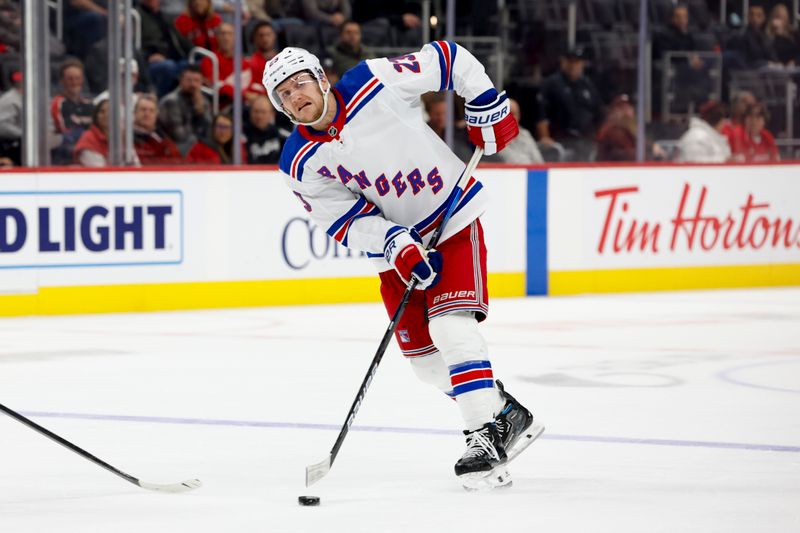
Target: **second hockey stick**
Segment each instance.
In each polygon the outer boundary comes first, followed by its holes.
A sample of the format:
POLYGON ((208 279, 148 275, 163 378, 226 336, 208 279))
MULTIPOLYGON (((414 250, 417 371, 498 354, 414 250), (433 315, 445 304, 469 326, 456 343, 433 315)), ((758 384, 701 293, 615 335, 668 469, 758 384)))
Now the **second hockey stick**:
POLYGON ((120 470, 100 459, 88 452, 4 405, 0 404, 0 411, 47 437, 59 444, 127 481, 144 489, 158 492, 177 493, 189 491, 201 486, 200 480, 196 479, 187 480, 179 483, 169 484, 157 484, 144 482, 135 477, 120 470))
MULTIPOLYGON (((369 387, 401 317, 418 282, 417 278, 412 278, 411 282, 407 288, 399 305, 393 316, 370 365, 338 436, 329 454, 323 461, 306 467, 306 487, 310 486, 324 477, 330 470, 346 437, 369 387)), ((460 187, 462 180, 472 174, 483 154, 483 149, 478 147, 456 183, 453 197, 444 216, 435 231, 427 248, 434 248, 437 244, 447 223, 455 210, 463 192, 460 187)))

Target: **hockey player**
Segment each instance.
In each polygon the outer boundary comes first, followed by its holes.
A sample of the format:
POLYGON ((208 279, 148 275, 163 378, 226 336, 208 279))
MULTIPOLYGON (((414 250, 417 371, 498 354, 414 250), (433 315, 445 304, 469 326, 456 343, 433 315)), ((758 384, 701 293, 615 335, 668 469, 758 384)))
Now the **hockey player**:
POLYGON ((494 379, 486 345, 477 325, 488 315, 486 252, 480 218, 487 204, 481 183, 472 176, 464 176, 463 193, 434 251, 425 248, 455 194, 455 185, 466 166, 423 121, 419 96, 430 91, 454 90, 467 100, 465 116, 471 141, 490 155, 501 150, 519 133, 505 94, 497 92, 481 65, 470 52, 454 42, 436 41, 409 55, 366 60, 345 73, 335 87, 331 87, 317 58, 302 48, 285 48, 267 64, 262 80, 272 103, 298 126, 286 142, 279 163, 287 184, 317 225, 346 247, 367 252, 380 271, 382 299, 391 317, 412 277, 419 283, 396 329, 396 340, 418 377, 455 399, 465 422, 467 450, 454 467, 465 488, 475 489, 509 484, 510 479, 505 465, 540 434, 545 428, 494 379))

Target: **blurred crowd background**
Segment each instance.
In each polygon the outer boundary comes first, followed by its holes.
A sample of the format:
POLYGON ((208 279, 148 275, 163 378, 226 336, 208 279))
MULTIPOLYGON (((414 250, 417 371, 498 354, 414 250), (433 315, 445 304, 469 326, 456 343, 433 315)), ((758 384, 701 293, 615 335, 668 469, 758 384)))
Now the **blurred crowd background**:
MULTIPOLYGON (((800 41, 798 1, 647 0, 644 39, 640 39, 640 0, 457 0, 452 37, 445 32, 446 4, 443 0, 242 0, 241 21, 237 27, 234 0, 132 0, 132 55, 129 64, 117 53, 121 72, 128 71, 132 85, 131 101, 110 101, 109 80, 109 38, 109 0, 46 0, 49 58, 33 57, 46 65, 46 102, 47 128, 36 142, 47 148, 46 165, 109 167, 110 114, 132 116, 133 150, 124 163, 132 166, 212 164, 275 164, 293 125, 273 108, 260 81, 265 64, 285 46, 301 46, 319 55, 332 82, 363 59, 407 54, 429 41, 451 37, 481 60, 498 88, 508 91, 522 134, 508 149, 488 160, 504 163, 635 161, 637 139, 644 139, 646 160, 698 162, 763 162, 800 158, 800 117, 797 84, 800 79, 800 41), (234 81, 234 61, 237 40, 241 47, 241 77, 234 81), (644 102, 638 102, 637 76, 644 74, 644 102), (234 115, 237 87, 241 96, 240 117, 234 115), (645 42, 643 65, 639 60, 639 42, 645 42)), ((0 167, 22 166, 24 160, 24 2, 34 0, 0 0, 0 167)), ((468 160, 471 150, 463 121, 463 100, 432 92, 423 96, 420 108, 429 124, 443 139, 450 123, 453 151, 468 160)))

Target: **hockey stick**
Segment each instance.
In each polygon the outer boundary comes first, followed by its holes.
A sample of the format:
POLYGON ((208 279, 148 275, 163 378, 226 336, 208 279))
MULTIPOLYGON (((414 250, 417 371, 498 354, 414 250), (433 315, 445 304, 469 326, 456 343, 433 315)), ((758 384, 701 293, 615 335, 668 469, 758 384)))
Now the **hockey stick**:
MULTIPOLYGON (((413 278, 408 286, 398 307, 394 314, 363 380, 353 403, 347 415, 346 420, 328 456, 321 462, 306 467, 306 486, 309 487, 324 477, 330 470, 346 437, 385 352, 401 317, 418 282, 417 278, 413 278)), ((483 155, 483 149, 478 147, 457 182, 454 189, 455 193, 445 214, 435 231, 427 248, 434 248, 437 244, 460 199, 463 192, 459 187, 465 176, 469 178, 483 155)))
POLYGON ((177 493, 189 491, 202 486, 200 480, 196 479, 187 480, 180 483, 170 484, 156 484, 144 482, 114 467, 79 447, 66 440, 22 415, 1 404, 0 405, 0 411, 65 447, 127 481, 144 489, 158 492, 177 493))

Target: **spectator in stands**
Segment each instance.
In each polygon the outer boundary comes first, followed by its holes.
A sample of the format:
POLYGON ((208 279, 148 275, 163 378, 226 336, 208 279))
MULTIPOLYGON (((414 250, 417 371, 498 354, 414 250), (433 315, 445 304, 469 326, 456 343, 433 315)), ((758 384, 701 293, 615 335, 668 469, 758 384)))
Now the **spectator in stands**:
POLYGON ((73 162, 74 148, 78 140, 85 130, 91 125, 94 106, 90 98, 84 95, 84 86, 85 80, 83 63, 76 59, 68 59, 59 67, 59 84, 61 88, 59 92, 51 101, 51 114, 56 132, 64 136, 61 145, 52 151, 52 159, 54 164, 67 164, 73 162))
POLYGON ((729 121, 726 121, 721 132, 729 139, 729 145, 732 141, 734 131, 736 127, 743 124, 746 112, 749 107, 756 104, 757 100, 753 93, 749 91, 740 91, 735 94, 731 100, 731 116, 729 121))
POLYGON ((140 0, 138 9, 141 19, 141 51, 148 65, 149 72, 159 97, 163 96, 175 87, 181 69, 185 63, 192 45, 190 41, 181 35, 162 11, 161 6, 161 0, 140 0))
POLYGON ((362 45, 361 38, 361 27, 357 22, 351 21, 345 21, 340 27, 339 39, 337 43, 329 47, 327 51, 329 56, 333 62, 333 70, 341 77, 346 71, 355 66, 361 61, 375 56, 362 45))
POLYGON ((262 83, 263 71, 267 62, 277 55, 278 51, 277 42, 277 34, 271 23, 267 21, 259 21, 253 27, 251 34, 251 41, 254 46, 254 53, 249 59, 251 71, 251 85, 250 92, 255 95, 265 95, 266 91, 262 83))
POLYGON ((352 16, 350 0, 302 0, 304 14, 304 18, 310 23, 318 25, 327 25, 339 27, 352 16))
MULTIPOLYGON (((542 155, 530 131, 520 125, 519 130, 519 135, 499 153, 494 156, 488 156, 483 158, 489 162, 495 161, 508 164, 540 164, 544 162, 542 155)), ((509 98, 511 113, 519 124, 521 116, 521 110, 518 101, 509 98)))
POLYGON ((712 100, 705 103, 699 108, 700 117, 691 117, 688 131, 679 139, 677 160, 681 162, 716 163, 727 162, 732 154, 726 137, 720 132, 727 121, 723 104, 712 100))
POLYGON ((614 99, 608 108, 606 120, 600 128, 597 139, 596 161, 636 161, 636 140, 637 130, 635 110, 627 95, 620 95, 614 99))
MULTIPOLYGON (((144 94, 149 94, 145 92, 136 90, 139 78, 139 70, 137 61, 135 59, 131 59, 130 63, 131 75, 131 82, 134 90, 133 90, 131 98, 131 108, 134 108, 139 97, 144 94)), ((121 90, 124 95, 125 79, 125 62, 124 58, 120 58, 119 63, 121 82, 121 90)), ((109 98, 109 90, 104 90, 94 98, 97 99, 109 98)), ((122 107, 125 107, 123 103, 122 107)))
POLYGON ((92 117, 92 124, 89 129, 83 132, 75 147, 74 156, 75 162, 84 167, 106 167, 108 163, 109 146, 108 143, 108 112, 109 100, 107 99, 96 99, 92 117))
POLYGON ((284 144, 291 132, 280 128, 275 124, 276 113, 269 100, 266 96, 260 96, 252 102, 249 115, 249 119, 244 126, 245 145, 247 153, 247 164, 277 164, 284 144))
POLYGON ((214 11, 211 0, 187 0, 187 4, 186 11, 180 15, 175 20, 175 26, 181 35, 189 40, 195 46, 204 48, 213 52, 217 52, 218 46, 217 37, 215 33, 216 28, 222 24, 222 18, 214 11))
POLYGON ((20 45, 21 41, 22 19, 21 6, 19 0, 0 0, 0 53, 18 53, 21 49, 20 45))
POLYGON ((196 65, 187 65, 182 72, 176 89, 161 99, 159 106, 159 120, 167 136, 176 142, 182 154, 186 154, 191 147, 196 143, 197 139, 207 135, 211 118, 211 106, 202 91, 203 76, 199 69, 196 65))
POLYGON ((304 14, 302 0, 247 0, 247 5, 252 17, 258 20, 269 21, 277 32, 281 32, 285 26, 295 24, 304 24, 304 14))
MULTIPOLYGON (((229 115, 217 114, 213 120, 210 135, 206 138, 196 142, 187 155, 186 159, 187 163, 218 165, 229 165, 233 163, 233 122, 229 115)), ((247 154, 245 153, 244 146, 240 146, 243 162, 247 161, 247 154)))
POLYGON ((733 161, 751 163, 779 161, 779 153, 773 136, 765 127, 767 117, 765 107, 760 102, 748 107, 745 115, 743 124, 736 127, 733 132, 730 144, 733 161))
MULTIPOLYGON (((232 24, 223 23, 216 30, 218 45, 218 50, 214 53, 217 58, 219 76, 216 88, 219 94, 220 107, 225 108, 233 102, 234 88, 234 58, 235 30, 232 24)), ((244 96, 248 101, 256 96, 251 89, 252 79, 252 73, 249 62, 246 58, 242 58, 241 71, 241 88, 244 96)), ((200 68, 205 79, 205 84, 210 87, 214 87, 213 70, 212 60, 206 57, 200 62, 200 68)))
POLYGON ((577 47, 566 52, 560 59, 560 70, 545 79, 538 96, 541 120, 536 124, 540 144, 549 146, 557 141, 573 152, 575 159, 581 161, 588 160, 592 150, 597 128, 603 117, 603 105, 598 91, 594 84, 584 73, 586 60, 584 48, 577 47))
POLYGON ((82 59, 86 57, 93 44, 105 38, 107 26, 107 0, 63 0, 64 34, 65 45, 68 53, 82 59))
POLYGON ((770 19, 767 28, 767 34, 772 41, 772 45, 775 53, 776 60, 781 64, 787 66, 794 66, 800 63, 800 33, 792 27, 791 21, 788 8, 783 4, 776 4, 772 9, 770 13, 770 19))
MULTIPOLYGON (((679 109, 687 109, 690 102, 700 104, 706 100, 711 90, 711 80, 705 63, 698 54, 692 53, 687 57, 676 57, 671 60, 670 68, 674 70, 675 86, 679 88, 675 93, 675 101, 679 109)), ((660 63, 668 52, 697 52, 702 51, 689 28, 689 8, 684 4, 678 4, 673 7, 670 22, 664 30, 655 34, 653 45, 653 59, 657 61, 656 68, 661 69, 658 76, 663 76, 668 66, 660 63)))
MULTIPOLYGON (((235 6, 236 0, 213 0, 213 9, 219 14, 223 21, 223 22, 234 23, 235 15, 235 6)), ((250 19, 250 14, 246 3, 242 3, 242 23, 247 24, 250 19)))
POLYGON ((139 98, 134 109, 134 147, 139 160, 143 166, 154 165, 172 165, 181 163, 183 159, 175 143, 162 133, 157 130, 158 109, 156 96, 146 94, 139 98))
POLYGON ((748 11, 748 15, 747 26, 744 33, 743 51, 746 64, 751 67, 759 67, 769 63, 776 63, 777 59, 770 39, 766 32, 766 17, 764 7, 758 4, 750 4, 748 11))
POLYGON ((16 165, 21 165, 21 142, 23 131, 22 75, 20 71, 14 71, 9 78, 13 86, 0 96, 0 156, 8 158, 16 165))
MULTIPOLYGON (((86 78, 89 89, 93 94, 99 94, 108 89, 109 83, 108 70, 109 44, 107 39, 102 39, 94 44, 91 48, 84 63, 86 67, 86 78)), ((151 92, 154 90, 149 76, 148 63, 139 51, 134 48, 132 58, 137 64, 137 73, 133 91, 138 93, 151 92)), ((120 64, 124 66, 124 62, 120 64)))
MULTIPOLYGON (((436 93, 430 93, 423 98, 425 109, 429 119, 427 125, 444 141, 447 121, 447 103, 444 93, 438 92, 436 93)), ((458 117, 463 117, 463 111, 461 114, 454 110, 453 116, 457 119, 454 125, 453 140, 453 152, 460 158, 465 161, 471 158, 473 150, 472 145, 470 144, 465 124, 462 120, 458 120, 458 117)))

